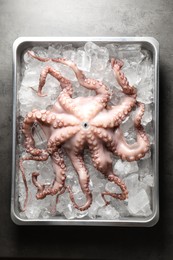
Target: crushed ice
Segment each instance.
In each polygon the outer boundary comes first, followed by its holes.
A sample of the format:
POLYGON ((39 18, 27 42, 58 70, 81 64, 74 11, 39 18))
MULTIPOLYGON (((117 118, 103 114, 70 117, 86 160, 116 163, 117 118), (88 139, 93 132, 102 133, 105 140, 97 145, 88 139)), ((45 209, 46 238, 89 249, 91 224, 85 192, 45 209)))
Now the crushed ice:
MULTIPOLYGON (((53 180, 54 174, 50 158, 46 162, 26 161, 23 163, 29 190, 29 196, 28 205, 26 211, 20 213, 22 218, 35 219, 39 218, 48 219, 57 216, 69 219, 81 218, 102 219, 115 219, 123 217, 136 216, 148 216, 152 213, 151 194, 151 190, 154 185, 154 177, 152 174, 152 168, 151 151, 141 160, 137 162, 131 162, 123 161, 118 158, 114 158, 113 170, 126 183, 129 193, 129 198, 125 201, 120 201, 107 196, 110 204, 106 206, 101 194, 105 190, 112 192, 119 192, 119 188, 114 184, 106 180, 93 166, 89 154, 85 150, 85 160, 90 176, 90 189, 93 195, 93 202, 90 208, 82 212, 74 208, 70 200, 67 192, 60 196, 57 204, 55 196, 48 196, 42 200, 35 199, 36 189, 31 180, 31 175, 33 171, 40 171, 39 181, 48 186, 53 180)), ((146 129, 152 144, 153 140, 153 123, 152 119, 153 93, 153 69, 152 60, 149 52, 142 49, 139 44, 120 45, 112 44, 108 44, 104 46, 99 46, 92 42, 87 42, 84 46, 77 49, 70 44, 65 45, 57 44, 53 44, 45 48, 38 46, 32 49, 35 53, 43 57, 62 57, 73 60, 77 65, 86 75, 99 80, 102 80, 113 90, 111 103, 115 105, 118 103, 122 96, 119 86, 114 77, 109 61, 110 58, 115 57, 124 61, 124 65, 123 70, 130 83, 135 85, 138 90, 137 100, 144 103, 146 107, 142 122, 146 129)), ((46 64, 32 58, 25 53, 23 56, 22 70, 22 80, 18 92, 18 104, 19 126, 28 112, 34 108, 41 109, 49 109, 54 103, 60 92, 59 82, 49 75, 42 91, 48 94, 46 97, 40 98, 33 89, 37 90, 40 72, 46 64)), ((85 199, 78 182, 77 176, 69 159, 65 158, 67 169, 67 175, 66 184, 70 185, 74 194, 75 200, 80 206, 84 203, 85 199)), ((72 81, 74 89, 74 96, 85 96, 94 94, 84 88, 80 88, 73 71, 66 66, 58 63, 48 62, 48 64, 52 66, 63 74, 64 76, 72 81)), ((121 127, 128 142, 134 143, 135 137, 133 123, 133 112, 132 115, 125 120, 121 127)), ((32 126, 35 127, 34 137, 37 147, 42 148, 46 148, 46 140, 39 126, 32 126)), ((25 190, 21 175, 19 175, 18 186, 19 184, 19 203, 23 205, 25 198, 25 190)), ((20 127, 18 133, 18 152, 21 157, 25 154, 20 127)))

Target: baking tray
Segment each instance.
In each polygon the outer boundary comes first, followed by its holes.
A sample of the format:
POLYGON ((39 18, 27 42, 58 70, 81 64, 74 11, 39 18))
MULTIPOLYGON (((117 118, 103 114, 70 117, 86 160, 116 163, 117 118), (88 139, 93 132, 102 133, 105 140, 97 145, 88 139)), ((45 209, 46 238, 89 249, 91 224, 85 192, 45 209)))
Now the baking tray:
POLYGON ((158 70, 159 66, 159 45, 156 39, 149 37, 69 37, 20 37, 13 43, 13 137, 12 160, 12 180, 11 203, 11 217, 14 222, 19 225, 73 225, 96 226, 127 226, 131 227, 136 226, 143 226, 147 227, 155 225, 159 218, 159 189, 158 154, 159 142, 158 138, 159 128, 159 89, 158 80, 159 74, 158 70), (61 216, 57 216, 46 218, 40 218, 28 219, 21 217, 19 203, 18 199, 19 195, 18 182, 18 176, 19 172, 17 150, 18 118, 20 116, 18 110, 18 93, 21 82, 22 58, 25 51, 36 46, 41 46, 46 48, 51 44, 60 44, 63 46, 71 44, 76 48, 83 46, 87 42, 93 42, 100 46, 104 46, 107 44, 116 44, 120 46, 129 45, 140 44, 141 48, 150 52, 152 59, 152 65, 154 70, 153 79, 153 105, 152 109, 153 119, 153 136, 152 159, 152 173, 154 177, 154 184, 151 190, 151 205, 152 213, 148 216, 132 216, 122 217, 118 219, 90 219, 86 217, 79 219, 66 219, 61 216))

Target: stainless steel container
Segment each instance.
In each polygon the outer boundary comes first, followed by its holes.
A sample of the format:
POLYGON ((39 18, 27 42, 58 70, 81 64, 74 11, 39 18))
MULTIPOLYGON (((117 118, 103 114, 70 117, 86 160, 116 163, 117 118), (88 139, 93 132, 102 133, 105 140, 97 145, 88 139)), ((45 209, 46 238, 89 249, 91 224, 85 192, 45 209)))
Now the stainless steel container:
POLYGON ((18 39, 14 42, 13 49, 13 139, 12 162, 12 182, 11 205, 11 217, 14 222, 19 225, 69 225, 116 226, 144 226, 146 227, 155 225, 159 218, 159 190, 158 185, 159 181, 158 164, 158 152, 159 142, 158 138, 159 126, 159 88, 158 84, 159 52, 159 44, 154 38, 148 37, 98 37, 94 38, 78 37, 80 38, 72 37, 68 38, 54 37, 56 38, 48 37, 23 37, 18 39), (71 43, 75 47, 79 47, 89 41, 94 42, 101 46, 109 43, 113 43, 121 45, 126 44, 140 44, 142 47, 150 52, 152 56, 152 61, 154 68, 154 80, 153 84, 154 100, 153 114, 154 126, 153 138, 154 140, 154 147, 152 153, 153 172, 154 178, 154 186, 151 193, 151 200, 152 214, 147 217, 136 217, 132 216, 114 220, 94 219, 75 219, 69 220, 62 217, 54 217, 46 219, 25 219, 20 216, 18 197, 18 187, 17 182, 18 168, 16 160, 16 147, 17 125, 17 105, 18 91, 21 80, 21 58, 24 51, 35 46, 41 46, 46 47, 52 43, 61 43, 62 45, 71 43))

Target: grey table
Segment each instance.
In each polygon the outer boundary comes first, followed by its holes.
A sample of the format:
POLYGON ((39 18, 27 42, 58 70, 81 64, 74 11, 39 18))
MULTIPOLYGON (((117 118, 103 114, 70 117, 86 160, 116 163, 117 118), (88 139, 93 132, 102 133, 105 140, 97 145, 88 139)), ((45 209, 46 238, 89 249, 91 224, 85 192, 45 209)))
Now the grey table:
POLYGON ((98 1, 88 0, 83 1, 77 0, 44 0, 40 1, 34 0, 15 0, 0 0, 0 119, 0 257, 28 258, 37 257, 41 259, 45 258, 68 259, 129 259, 166 260, 173 259, 173 172, 173 96, 173 54, 172 50, 173 44, 173 0, 103 0, 98 1), (12 125, 12 43, 18 36, 154 36, 160 43, 160 168, 160 222, 152 228, 127 228, 105 227, 20 227, 15 225, 10 218, 11 161, 12 125))

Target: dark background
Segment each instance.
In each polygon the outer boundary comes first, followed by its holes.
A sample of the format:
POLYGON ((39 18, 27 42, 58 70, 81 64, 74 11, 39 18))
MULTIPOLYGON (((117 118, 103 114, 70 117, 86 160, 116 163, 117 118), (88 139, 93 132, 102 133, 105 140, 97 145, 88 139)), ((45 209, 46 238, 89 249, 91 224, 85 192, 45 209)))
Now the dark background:
POLYGON ((0 0, 0 257, 28 258, 83 259, 126 259, 169 260, 173 259, 173 175, 173 91, 173 49, 173 0, 102 0, 98 1, 90 0, 44 0, 40 1, 34 0, 0 0), (118 36, 153 36, 159 41, 160 45, 160 165, 160 219, 157 225, 151 228, 128 228, 106 227, 62 227, 54 226, 48 227, 16 226, 10 219, 11 166, 12 122, 12 45, 14 40, 20 36, 118 36))

